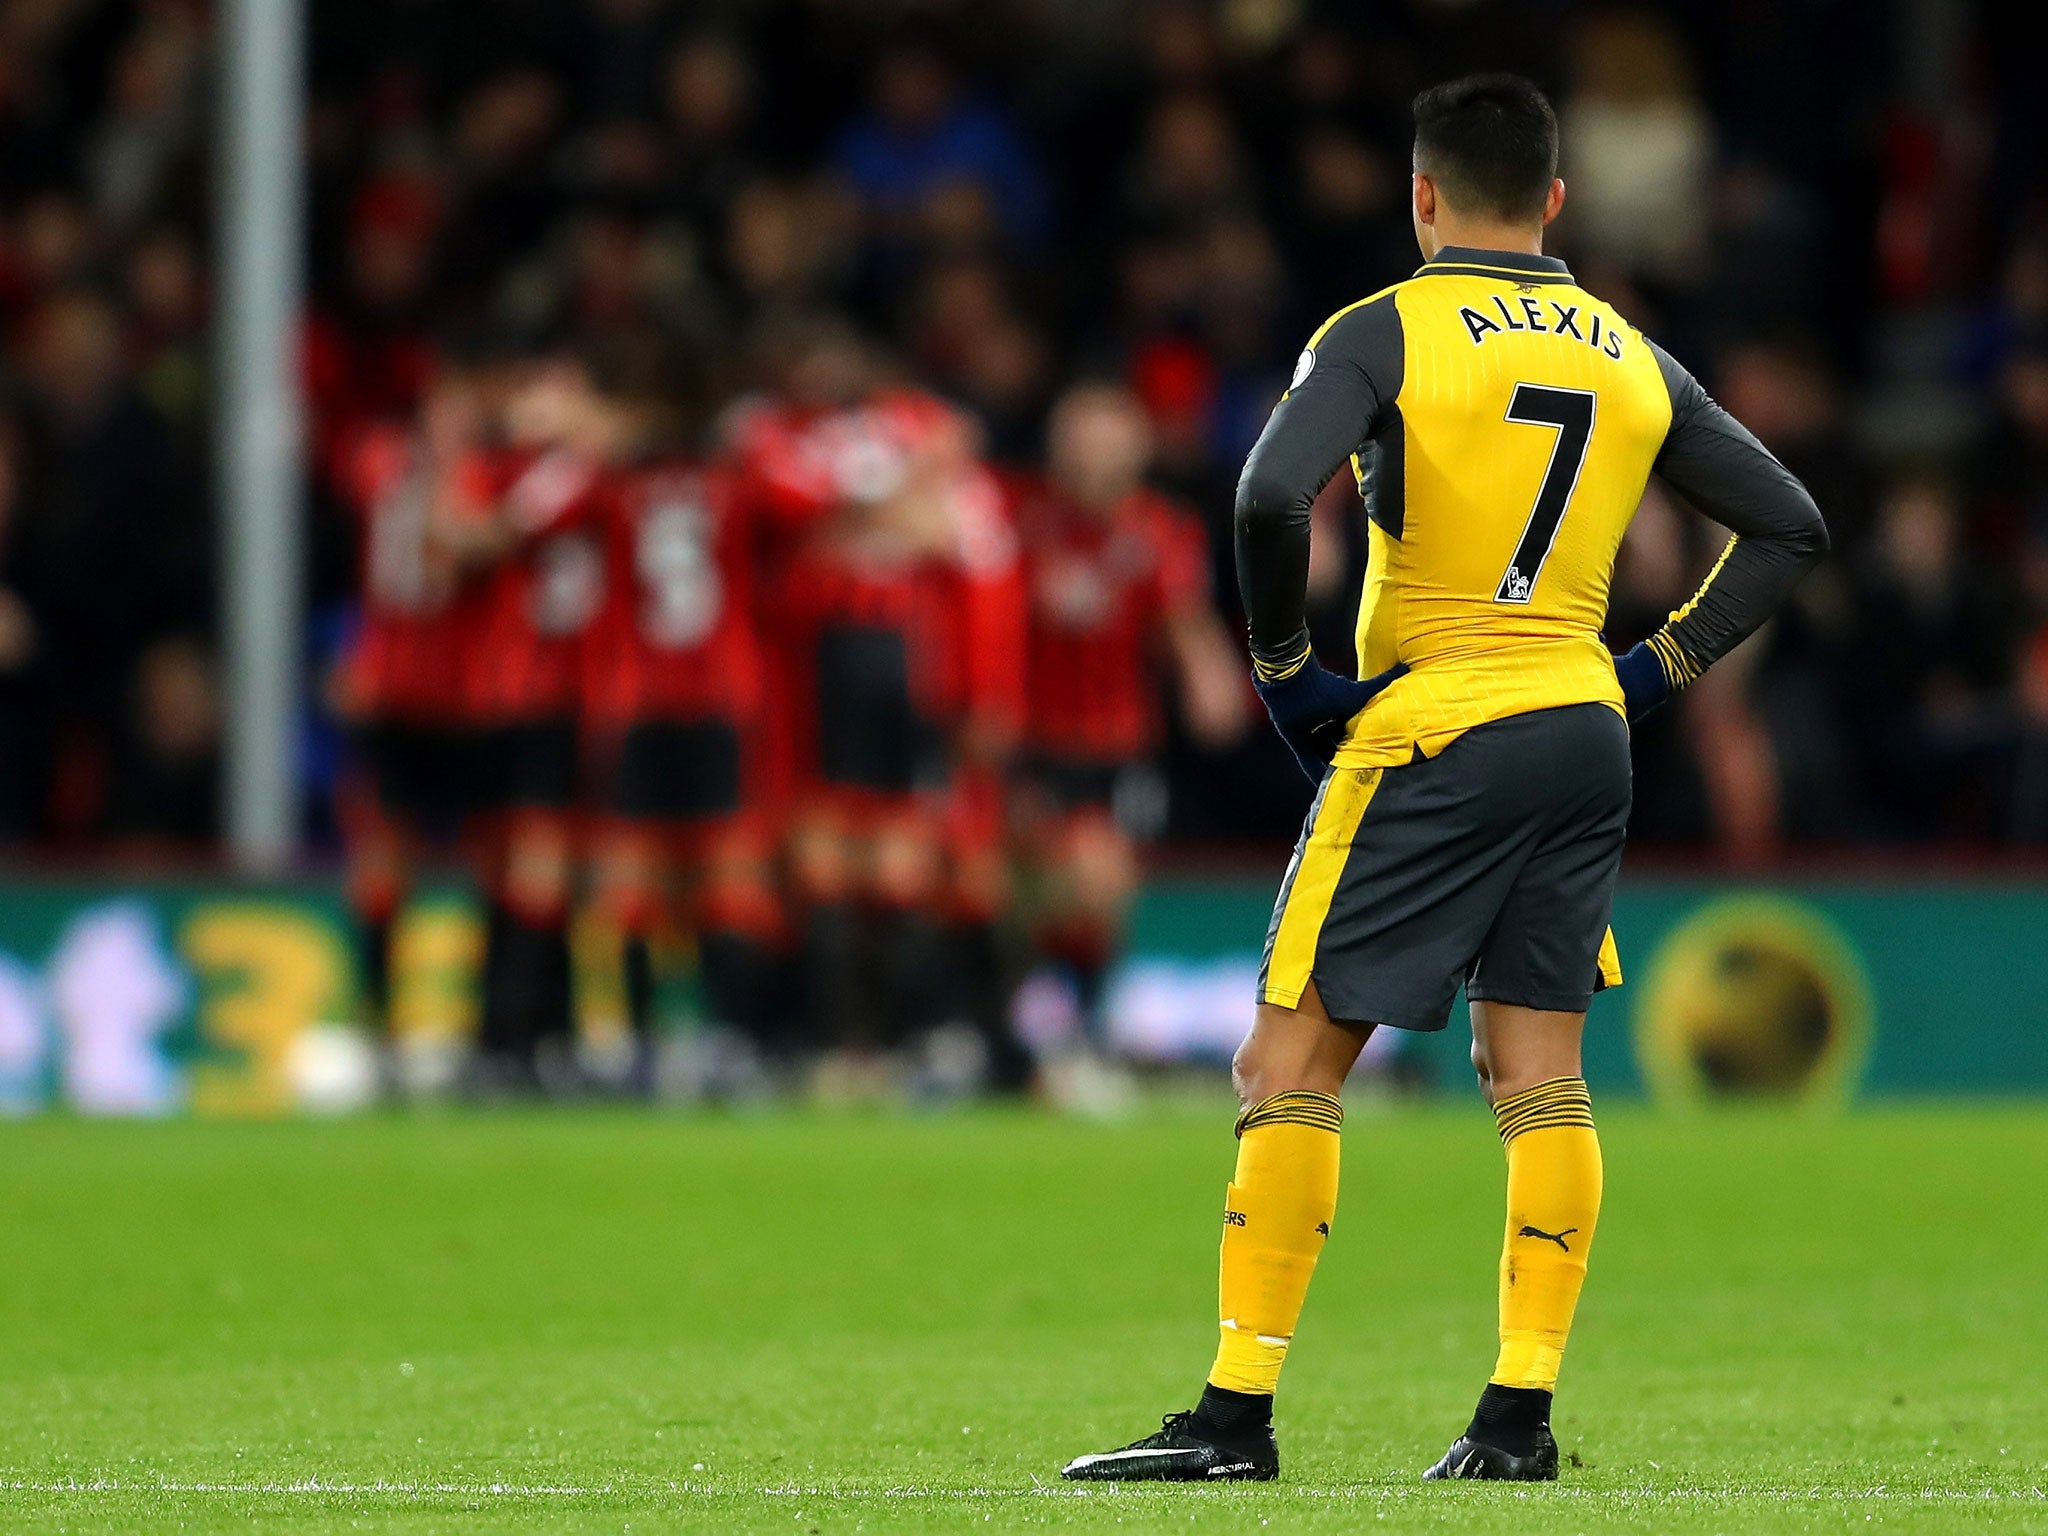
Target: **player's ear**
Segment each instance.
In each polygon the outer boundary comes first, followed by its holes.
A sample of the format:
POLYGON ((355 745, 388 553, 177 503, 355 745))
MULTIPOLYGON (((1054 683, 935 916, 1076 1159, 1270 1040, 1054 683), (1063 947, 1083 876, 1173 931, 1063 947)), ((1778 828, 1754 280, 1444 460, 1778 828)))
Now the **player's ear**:
POLYGON ((1437 193, 1433 179, 1420 172, 1415 172, 1412 177, 1413 214, 1416 223, 1421 226, 1433 225, 1436 219, 1437 193))
POLYGON ((1566 193, 1565 182, 1560 178, 1554 178, 1546 195, 1543 216, 1543 223, 1546 227, 1557 218, 1564 204, 1566 193))

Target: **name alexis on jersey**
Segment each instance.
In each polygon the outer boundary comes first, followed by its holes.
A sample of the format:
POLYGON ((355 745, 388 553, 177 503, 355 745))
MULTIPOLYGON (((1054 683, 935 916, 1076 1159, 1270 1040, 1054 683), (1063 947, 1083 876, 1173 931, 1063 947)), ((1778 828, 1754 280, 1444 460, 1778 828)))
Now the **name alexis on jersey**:
POLYGON ((1489 301, 1500 316, 1498 323, 1479 308, 1462 305, 1458 312, 1475 346, 1483 343, 1489 336, 1506 332, 1532 332, 1567 336, 1603 352, 1609 359, 1620 360, 1623 344, 1619 332, 1611 327, 1604 329, 1600 314, 1591 314, 1589 327, 1582 329, 1579 319, 1580 306, 1518 294, 1515 303, 1522 317, 1518 319, 1506 298, 1496 295, 1489 301))

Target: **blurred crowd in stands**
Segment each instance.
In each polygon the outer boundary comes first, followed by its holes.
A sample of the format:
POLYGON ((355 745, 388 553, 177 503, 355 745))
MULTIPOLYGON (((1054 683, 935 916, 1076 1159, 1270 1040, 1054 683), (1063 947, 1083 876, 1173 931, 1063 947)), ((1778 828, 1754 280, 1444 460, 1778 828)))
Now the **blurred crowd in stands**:
MULTIPOLYGON (((1207 588, 1226 633, 1236 634, 1227 527, 1234 476, 1307 333, 1330 311, 1411 271, 1405 105, 1417 87, 1477 67, 1517 68, 1557 94, 1570 199, 1552 248, 1702 377, 1814 490, 1838 550, 1784 618, 1639 734, 1637 839, 1746 859, 1814 843, 1984 848, 2048 841, 2048 119, 2026 8, 1943 0, 1736 0, 1716 6, 1460 0, 310 0, 306 502, 313 552, 306 745, 308 838, 339 838, 335 791, 355 762, 327 670, 355 642, 363 518, 351 469, 368 435, 416 431, 439 380, 484 356, 596 355, 654 337, 710 367, 705 431, 724 402, 775 387, 776 328, 834 317, 870 340, 879 372, 952 404, 1003 486, 1041 470, 1051 407, 1079 380, 1140 407, 1154 486, 1206 527, 1207 588)), ((214 19, 205 0, 0 0, 0 841, 43 851, 202 851, 217 837, 222 717, 208 388, 214 19)), ((1200 702, 1165 712, 1152 773, 1124 809, 1147 832, 1204 844, 1291 837, 1307 792, 1269 732, 1223 730, 1200 702)), ((1654 488, 1625 547, 1609 638, 1622 648, 1689 593, 1718 540, 1654 488)), ((1343 483, 1319 506, 1317 643, 1345 668, 1363 542, 1343 483)))

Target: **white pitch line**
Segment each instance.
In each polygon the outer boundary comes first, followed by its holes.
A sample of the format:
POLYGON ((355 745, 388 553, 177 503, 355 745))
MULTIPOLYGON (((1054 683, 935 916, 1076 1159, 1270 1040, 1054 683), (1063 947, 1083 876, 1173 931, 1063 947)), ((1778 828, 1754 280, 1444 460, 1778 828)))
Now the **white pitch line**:
POLYGON ((0 1490, 54 1494, 73 1492, 133 1492, 178 1494, 265 1495, 353 1495, 376 1494, 524 1497, 594 1497, 624 1491, 610 1486, 540 1485, 499 1483, 479 1484, 400 1482, 381 1480, 370 1482, 333 1481, 316 1478, 287 1482, 195 1482, 126 1480, 100 1477, 43 1483, 22 1481, 0 1483, 0 1490))
MULTIPOLYGON (((1048 1497, 1086 1498, 1106 1491, 1143 1497, 1155 1491, 1138 1483, 1089 1487, 973 1488, 894 1487, 881 1489, 848 1489, 785 1484, 751 1488, 719 1487, 690 1482, 598 1485, 327 1480, 316 1477, 288 1482, 189 1482, 96 1477, 47 1482, 19 1480, 0 1483, 0 1490, 44 1494, 125 1492, 182 1495, 275 1496, 352 1496, 373 1495, 522 1498, 584 1498, 678 1494, 701 1498, 760 1496, 835 1500, 916 1499, 987 1500, 1048 1497)), ((1746 1487, 1716 1488, 1636 1486, 1601 1489, 1565 1485, 1514 1491, 1516 1497, 1592 1500, 1705 1501, 1758 1498, 1836 1503, 1895 1502, 1983 1503, 2048 1501, 2048 1492, 2040 1488, 2018 1491, 1872 1488, 1863 1490, 1746 1487)), ((1444 1497, 1442 1489, 1390 1484, 1347 1487, 1282 1486, 1274 1491, 1344 1502, 1444 1497)))

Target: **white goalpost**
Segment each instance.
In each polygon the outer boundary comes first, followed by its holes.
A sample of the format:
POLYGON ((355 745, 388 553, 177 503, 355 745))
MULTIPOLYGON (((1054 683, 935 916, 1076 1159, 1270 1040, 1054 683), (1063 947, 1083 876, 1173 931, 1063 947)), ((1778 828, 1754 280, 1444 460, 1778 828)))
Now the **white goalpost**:
POLYGON ((301 281, 302 124, 304 97, 302 0, 226 0, 220 11, 219 182, 216 240, 217 333, 214 360, 227 720, 226 826, 236 862, 251 872, 276 872, 288 863, 295 843, 298 796, 296 746, 302 655, 303 542, 300 507, 302 420, 297 344, 301 281))

